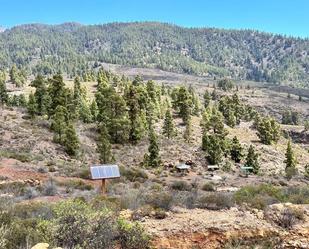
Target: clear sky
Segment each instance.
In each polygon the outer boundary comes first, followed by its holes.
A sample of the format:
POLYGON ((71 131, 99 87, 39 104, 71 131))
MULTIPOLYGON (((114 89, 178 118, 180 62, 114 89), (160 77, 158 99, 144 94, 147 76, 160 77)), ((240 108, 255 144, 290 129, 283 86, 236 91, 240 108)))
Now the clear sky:
POLYGON ((19 24, 32 23, 42 23, 55 24, 72 21, 79 22, 83 24, 96 24, 112 22, 145 21, 159 21, 166 22, 188 27, 210 27, 244 29, 253 29, 296 36, 309 37, 309 0, 186 0, 157 0, 153 1, 139 0, 0 0, 0 26, 11 27, 19 24))

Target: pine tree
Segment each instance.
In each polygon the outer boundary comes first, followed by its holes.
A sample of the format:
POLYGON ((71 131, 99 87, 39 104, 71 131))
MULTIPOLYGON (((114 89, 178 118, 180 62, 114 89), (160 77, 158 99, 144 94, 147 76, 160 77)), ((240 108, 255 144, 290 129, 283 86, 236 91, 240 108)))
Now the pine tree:
POLYGON ((1 79, 0 80, 0 102, 2 105, 8 102, 8 100, 9 100, 7 91, 5 81, 1 79))
POLYGON ((73 90, 74 96, 74 100, 79 101, 80 101, 81 97, 81 87, 80 78, 78 77, 77 76, 74 80, 74 92, 73 90))
POLYGON ((187 120, 185 129, 184 133, 184 137, 185 141, 189 143, 191 141, 192 131, 192 123, 191 119, 192 119, 190 116, 188 120, 187 120))
POLYGON ((186 87, 182 86, 181 86, 178 91, 177 98, 177 106, 179 110, 179 114, 185 124, 189 120, 192 110, 192 101, 189 92, 186 87))
POLYGON ((257 174, 259 172, 259 168, 258 155, 255 151, 254 147, 251 145, 250 145, 246 159, 245 166, 250 167, 252 167, 252 173, 257 174))
POLYGON ((101 87, 96 94, 96 102, 98 107, 99 113, 97 118, 99 122, 104 122, 110 135, 111 141, 118 143, 123 143, 129 140, 130 123, 128 117, 127 107, 124 98, 120 95, 110 86, 105 87, 101 87))
POLYGON ((233 111, 229 110, 226 118, 226 123, 228 126, 233 128, 234 127, 235 127, 237 120, 236 122, 236 118, 233 111))
POLYGON ((200 125, 202 129, 203 134, 204 132, 208 132, 210 129, 210 124, 211 110, 208 108, 207 108, 202 115, 202 119, 200 125))
POLYGON ((37 112, 40 116, 41 115, 47 114, 47 111, 49 107, 51 100, 47 90, 47 85, 46 81, 43 76, 39 75, 37 76, 36 76, 35 80, 31 82, 31 86, 36 88, 34 95, 36 103, 37 103, 37 112))
POLYGON ((257 134, 260 139, 262 143, 269 145, 273 143, 271 142, 276 142, 279 140, 280 136, 280 125, 273 119, 267 118, 263 118, 263 119, 259 121, 257 128, 257 134))
POLYGON ((232 143, 230 151, 231 159, 237 163, 239 163, 241 160, 243 156, 243 149, 239 141, 236 136, 232 139, 232 143))
POLYGON ((90 107, 90 111, 92 116, 92 121, 95 121, 93 122, 97 121, 98 114, 99 112, 97 104, 95 98, 91 103, 90 107))
POLYGON ((72 123, 69 123, 66 128, 65 131, 65 137, 63 143, 66 152, 71 156, 76 156, 78 152, 79 148, 79 140, 74 127, 72 123))
POLYGON ((290 179, 296 174, 296 167, 297 161, 294 154, 291 144, 291 143, 290 139, 287 146, 286 155, 285 153, 286 161, 285 159, 286 166, 285 170, 287 178, 290 179))
POLYGON ((205 152, 207 161, 211 164, 214 165, 220 163, 222 160, 224 152, 223 148, 224 148, 223 142, 224 142, 218 135, 214 134, 210 134, 204 133, 202 140, 202 148, 205 152))
POLYGON ((176 132, 175 131, 175 127, 172 115, 170 109, 168 109, 165 114, 165 116, 163 128, 163 134, 169 139, 175 136, 176 132))
POLYGON ((49 115, 52 116, 55 112, 56 108, 59 106, 66 106, 66 101, 67 93, 65 89, 65 84, 61 75, 62 74, 55 74, 52 79, 49 79, 49 93, 51 101, 49 111, 49 115))
POLYGON ((210 106, 211 97, 210 92, 209 94, 208 90, 206 90, 203 96, 204 100, 204 107, 207 108, 208 108, 209 104, 210 106))
POLYGON ((128 114, 130 122, 129 140, 132 144, 136 144, 139 140, 140 141, 144 134, 144 125, 141 118, 141 109, 139 103, 139 98, 136 86, 134 85, 130 85, 126 98, 127 105, 129 109, 128 114))
POLYGON ((29 94, 29 98, 27 106, 27 110, 29 114, 32 119, 34 118, 37 112, 37 104, 33 93, 32 92, 29 94))
POLYGON ((214 89, 211 95, 212 96, 212 100, 214 100, 214 101, 218 99, 218 95, 216 89, 214 89))
POLYGON ((221 137, 223 140, 227 134, 227 132, 225 128, 224 127, 224 123, 223 121, 224 119, 221 112, 215 107, 213 107, 209 122, 211 128, 213 132, 214 133, 221 137))
POLYGON ((84 123, 91 123, 93 119, 92 114, 90 108, 88 104, 85 100, 81 100, 80 104, 79 105, 79 112, 78 110, 80 118, 84 123))
POLYGON ((149 144, 148 151, 149 153, 147 157, 147 165, 151 167, 157 167, 160 165, 161 161, 159 154, 159 146, 157 141, 157 137, 153 128, 150 128, 149 137, 149 144))
MULTIPOLYGON (((72 117, 73 115, 75 119, 77 119, 81 116, 84 116, 80 118, 86 123, 88 123, 84 121, 87 120, 87 116, 89 117, 88 113, 86 114, 82 112, 87 110, 90 107, 86 106, 86 101, 83 97, 82 99, 82 93, 80 79, 79 77, 76 77, 74 80, 73 96, 72 101, 72 105, 73 105, 71 109, 72 111, 72 117)), ((90 120, 91 122, 91 117, 90 120)))
POLYGON ((55 113, 52 117, 51 128, 55 133, 54 141, 62 143, 64 138, 63 136, 65 132, 65 130, 67 126, 67 119, 68 113, 67 115, 67 110, 65 107, 58 105, 55 111, 55 113))
POLYGON ((99 154, 100 162, 103 164, 109 163, 112 161, 112 157, 111 146, 109 139, 109 135, 106 127, 104 123, 102 123, 99 130, 100 134, 99 133, 99 138, 97 144, 97 150, 99 154))

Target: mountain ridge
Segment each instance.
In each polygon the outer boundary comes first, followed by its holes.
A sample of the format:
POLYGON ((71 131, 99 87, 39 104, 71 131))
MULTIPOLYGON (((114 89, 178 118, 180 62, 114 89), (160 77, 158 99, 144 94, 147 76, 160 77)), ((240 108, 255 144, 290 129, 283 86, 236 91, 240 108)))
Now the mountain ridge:
POLYGON ((39 24, 27 24, 14 27, 0 34, 0 63, 5 67, 9 67, 13 64, 28 68, 33 74, 38 73, 49 74, 61 70, 71 75, 75 75, 92 68, 94 62, 102 62, 134 66, 156 68, 168 71, 215 77, 228 77, 236 79, 247 79, 251 80, 287 84, 305 87, 309 86, 309 39, 291 37, 252 30, 229 30, 214 28, 193 28, 183 27, 172 24, 156 22, 143 22, 113 23, 94 25, 85 25, 72 22, 57 25, 39 24))

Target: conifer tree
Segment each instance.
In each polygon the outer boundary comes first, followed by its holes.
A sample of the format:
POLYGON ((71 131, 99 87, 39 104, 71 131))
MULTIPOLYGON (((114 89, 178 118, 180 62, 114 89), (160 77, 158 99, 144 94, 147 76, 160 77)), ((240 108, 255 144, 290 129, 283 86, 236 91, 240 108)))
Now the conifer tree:
POLYGON ((218 99, 218 95, 216 89, 214 89, 211 95, 212 99, 213 101, 214 99, 214 101, 218 99))
POLYGON ((93 119, 93 117, 89 106, 86 100, 81 100, 81 101, 79 105, 79 112, 78 110, 80 118, 84 123, 91 123, 93 119))
POLYGON ((175 131, 175 127, 172 115, 170 110, 169 108, 166 112, 164 121, 163 130, 163 134, 169 139, 175 136, 176 132, 175 131))
POLYGON ((109 163, 112 161, 112 157, 111 146, 109 139, 109 135, 106 127, 104 123, 102 123, 99 130, 99 138, 97 142, 97 150, 99 154, 100 162, 103 164, 109 163))
POLYGON ((76 156, 78 152, 79 148, 79 140, 74 127, 72 123, 69 123, 66 128, 65 131, 65 137, 63 143, 66 152, 71 156, 76 156))
POLYGON ((32 119, 34 118, 37 112, 37 104, 33 93, 32 92, 29 94, 29 98, 27 106, 27 110, 29 114, 32 119))
POLYGON ((0 79, 0 102, 2 105, 8 102, 8 95, 5 82, 4 80, 0 79))
POLYGON ((187 120, 185 129, 184 133, 184 137, 185 141, 189 143, 191 141, 192 131, 192 119, 190 116, 188 120, 187 120))
POLYGON ((80 78, 77 76, 74 80, 74 92, 73 90, 74 96, 74 100, 79 101, 80 101, 81 95, 81 87, 80 78))
POLYGON ((213 107, 209 122, 211 128, 213 132, 214 133, 221 137, 223 140, 227 134, 227 132, 225 128, 224 129, 224 124, 223 119, 224 119, 221 112, 215 107, 213 107))
POLYGON ((192 101, 189 92, 186 87, 182 86, 181 86, 178 91, 177 98, 177 105, 179 112, 180 117, 182 118, 184 123, 187 124, 185 123, 189 120, 192 110, 192 101))
POLYGON ((280 136, 280 127, 278 123, 273 119, 268 118, 264 118, 259 121, 257 128, 258 133, 257 134, 260 139, 262 143, 269 145, 273 142, 277 142, 279 140, 280 136))
POLYGON ((211 110, 208 108, 207 108, 202 115, 202 119, 200 125, 202 129, 203 134, 204 133, 209 131, 210 129, 210 124, 211 110))
POLYGON ((157 137, 152 127, 151 126, 149 133, 149 139, 148 156, 146 157, 147 159, 147 165, 151 167, 157 167, 160 165, 161 161, 159 153, 159 146, 157 141, 157 137))
POLYGON ((237 120, 236 122, 236 118, 233 111, 231 110, 229 110, 226 118, 226 123, 228 126, 233 128, 234 127, 235 127, 237 120))
POLYGON ((67 115, 67 110, 65 107, 58 105, 55 111, 55 113, 52 117, 51 129, 55 132, 55 135, 54 140, 61 143, 63 142, 65 130, 67 126, 67 119, 68 113, 67 115))
POLYGON ((99 112, 97 104, 95 98, 91 103, 90 107, 90 111, 92 116, 92 121, 95 121, 93 122, 97 121, 98 114, 99 112))
POLYGON ((296 167, 297 161, 295 156, 291 145, 291 141, 289 140, 287 147, 286 153, 285 155, 286 159, 285 160, 286 166, 285 170, 287 178, 290 179, 296 174, 296 167))
POLYGON ((259 168, 258 155, 255 151, 254 147, 251 145, 250 145, 246 159, 245 165, 248 167, 252 167, 252 173, 257 174, 259 172, 259 168))
POLYGON ((220 163, 222 160, 224 152, 223 147, 223 141, 218 135, 214 134, 210 134, 204 133, 202 141, 202 148, 205 152, 207 161, 212 165, 214 165, 220 163))
POLYGON ((28 106, 27 105, 27 101, 25 95, 26 94, 21 93, 23 94, 19 94, 18 96, 18 100, 19 106, 24 107, 28 106))
POLYGON ((96 102, 98 107, 99 113, 97 118, 99 122, 104 122, 110 135, 111 141, 118 143, 123 143, 127 141, 129 137, 130 123, 128 117, 127 107, 123 97, 116 92, 114 88, 108 86, 98 88, 99 91, 96 94, 96 102))
POLYGON ((239 163, 241 160, 243 156, 243 149, 239 141, 235 135, 233 139, 232 138, 232 143, 230 151, 231 159, 237 163, 239 163))
POLYGON ((210 106, 211 97, 210 92, 209 94, 208 90, 205 90, 205 92, 203 96, 204 100, 204 107, 207 108, 208 108, 209 104, 210 106))
POLYGON ((49 114, 50 116, 54 114, 57 107, 58 106, 66 106, 66 101, 67 93, 65 89, 65 84, 61 75, 62 74, 57 74, 53 76, 52 79, 49 79, 49 93, 51 101, 49 110, 49 114))
POLYGON ((46 81, 43 76, 39 75, 37 76, 36 76, 35 80, 31 82, 31 86, 36 88, 34 95, 36 103, 37 103, 37 112, 40 116, 41 115, 47 114, 47 113, 51 100, 47 90, 47 85, 46 81))
POLYGON ((132 144, 136 144, 143 137, 144 131, 144 125, 141 118, 141 111, 139 103, 139 98, 136 86, 134 85, 130 85, 126 98, 127 102, 128 110, 128 114, 130 122, 129 140, 132 144))

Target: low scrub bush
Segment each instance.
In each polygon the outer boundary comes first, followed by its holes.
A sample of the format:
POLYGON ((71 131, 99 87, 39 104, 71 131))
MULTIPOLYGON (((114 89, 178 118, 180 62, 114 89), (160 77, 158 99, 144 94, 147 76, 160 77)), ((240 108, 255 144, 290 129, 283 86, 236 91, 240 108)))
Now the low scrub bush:
POLYGON ((122 176, 128 179, 129 181, 134 182, 136 181, 141 182, 145 182, 148 178, 148 176, 145 171, 142 170, 137 168, 128 168, 120 167, 120 171, 121 175, 122 176))
POLYGON ((210 194, 204 195, 197 200, 197 207, 200 208, 214 210, 218 210, 231 208, 234 205, 232 196, 230 194, 216 193, 212 193, 214 194, 210 194))
POLYGON ((171 184, 171 188, 174 190, 183 191, 189 191, 191 190, 191 186, 185 181, 175 181, 171 184))
POLYGON ((74 179, 67 181, 63 182, 59 182, 57 185, 66 187, 69 191, 72 189, 76 189, 84 191, 85 190, 89 191, 93 189, 92 185, 88 184, 83 181, 79 179, 73 180, 74 179))
POLYGON ((241 205, 241 204, 245 203, 254 208, 263 209, 268 205, 272 204, 277 203, 284 199, 282 192, 279 188, 274 187, 270 185, 266 185, 262 184, 264 185, 254 186, 248 186, 244 187, 239 190, 234 194, 234 198, 237 204, 241 205))
POLYGON ((0 151, 0 157, 3 157, 15 159, 22 162, 31 162, 32 160, 31 154, 29 152, 25 152, 14 150, 15 151, 7 150, 4 150, 0 151))
POLYGON ((248 186, 244 187, 239 190, 234 194, 234 198, 237 204, 241 205, 241 204, 245 203, 254 208, 263 209, 267 206, 272 204, 286 202, 290 202, 294 204, 309 204, 309 187, 275 187, 267 184, 263 184, 258 186, 248 186))
POLYGON ((150 205, 156 209, 159 209, 168 210, 172 207, 173 201, 173 197, 171 193, 167 191, 162 191, 158 192, 151 192, 146 194, 145 199, 145 203, 150 205))
POLYGON ((123 220, 119 220, 118 224, 119 236, 119 240, 121 248, 130 249, 146 249, 150 248, 150 237, 146 234, 145 234, 144 230, 140 224, 136 223, 129 223, 123 220))
POLYGON ((211 191, 209 192, 214 191, 216 190, 216 189, 213 183, 211 182, 203 184, 202 189, 202 190, 207 191, 211 191))
POLYGON ((15 182, 8 182, 1 184, 0 185, 0 192, 4 193, 13 194, 15 195, 13 196, 23 196, 26 192, 27 188, 26 184, 22 182, 17 181, 15 182))

